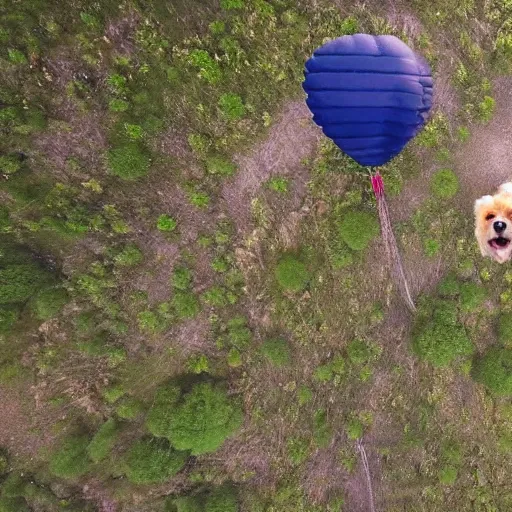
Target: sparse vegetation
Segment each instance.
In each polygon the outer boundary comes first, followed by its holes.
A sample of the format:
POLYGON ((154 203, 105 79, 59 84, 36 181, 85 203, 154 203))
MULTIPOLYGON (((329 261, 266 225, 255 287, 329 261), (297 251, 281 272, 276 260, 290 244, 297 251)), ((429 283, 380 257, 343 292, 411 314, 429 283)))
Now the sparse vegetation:
POLYGON ((265 358, 269 360, 273 364, 278 367, 284 366, 290 363, 291 357, 291 352, 288 344, 285 340, 281 339, 269 339, 264 342, 261 347, 261 352, 265 358))
POLYGON ((436 172, 432 179, 431 186, 432 192, 437 198, 444 199, 448 199, 454 196, 458 192, 459 188, 459 181, 457 177, 453 171, 449 169, 444 169, 436 172))

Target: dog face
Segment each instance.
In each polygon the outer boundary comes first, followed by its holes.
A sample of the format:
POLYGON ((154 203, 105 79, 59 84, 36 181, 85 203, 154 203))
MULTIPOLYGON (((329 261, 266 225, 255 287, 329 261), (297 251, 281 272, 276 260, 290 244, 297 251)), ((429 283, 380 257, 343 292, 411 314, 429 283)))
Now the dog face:
POLYGON ((482 255, 492 258, 498 262, 503 263, 510 260, 512 255, 512 183, 506 183, 500 187, 494 196, 487 195, 475 201, 475 233, 482 255))

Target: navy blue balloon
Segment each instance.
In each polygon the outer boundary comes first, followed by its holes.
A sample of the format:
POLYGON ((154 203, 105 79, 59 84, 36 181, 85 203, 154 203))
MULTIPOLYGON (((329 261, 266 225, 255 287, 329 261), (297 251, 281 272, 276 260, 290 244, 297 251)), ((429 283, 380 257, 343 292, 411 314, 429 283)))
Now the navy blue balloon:
POLYGON ((380 166, 395 157, 418 132, 424 124, 432 104, 433 82, 430 69, 426 61, 415 53, 404 43, 394 36, 375 36, 364 34, 356 34, 335 39, 318 48, 306 63, 303 87, 308 96, 306 102, 313 115, 313 119, 336 144, 339 148, 363 166, 380 166))

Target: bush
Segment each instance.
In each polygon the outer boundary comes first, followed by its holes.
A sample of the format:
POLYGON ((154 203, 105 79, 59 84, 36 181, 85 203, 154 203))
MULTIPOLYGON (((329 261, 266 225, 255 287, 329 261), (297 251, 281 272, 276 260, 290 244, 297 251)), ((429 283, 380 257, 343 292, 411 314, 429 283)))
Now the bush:
POLYGON ((363 425, 361 421, 357 418, 353 417, 348 422, 346 426, 346 431, 348 438, 352 440, 356 440, 362 437, 363 433, 363 425))
POLYGON ((130 105, 126 100, 116 98, 109 101, 109 110, 113 112, 124 112, 128 110, 130 106, 130 105))
POLYGON ((14 306, 2 306, 0 309, 0 333, 9 331, 18 319, 20 314, 20 307, 14 306))
POLYGON ((189 268, 183 267, 177 267, 174 271, 171 277, 171 283, 172 287, 183 291, 187 290, 191 287, 192 281, 192 273, 189 268))
POLYGON ((452 466, 448 465, 447 466, 443 466, 440 470, 438 475, 440 483, 444 485, 453 485, 457 479, 458 473, 458 469, 452 466))
POLYGON ((476 360, 473 365, 473 376, 476 381, 481 383, 496 395, 503 396, 512 396, 512 349, 493 347, 486 352, 481 358, 476 360))
POLYGON ((374 215, 366 212, 356 211, 352 211, 345 214, 338 226, 338 231, 341 238, 351 249, 359 251, 363 250, 368 246, 372 239, 378 235, 379 231, 379 225, 374 215))
POLYGON ((199 208, 206 208, 209 206, 210 200, 209 196, 205 193, 199 192, 195 192, 191 191, 193 192, 189 192, 188 197, 191 204, 199 208))
POLYGON ((288 291, 297 292, 301 291, 305 289, 310 280, 310 275, 305 265, 301 261, 291 254, 283 256, 278 263, 275 273, 277 281, 281 288, 288 291))
POLYGON ((433 176, 431 183, 431 190, 435 197, 442 199, 448 199, 454 196, 459 191, 459 181, 457 176, 451 169, 445 169, 437 171, 433 176))
POLYGON ((115 265, 126 267, 133 266, 139 264, 143 259, 143 255, 139 248, 134 244, 129 244, 124 247, 122 251, 117 254, 114 258, 115 265))
POLYGON ((132 397, 128 397, 121 402, 116 408, 116 413, 119 417, 123 419, 130 420, 135 419, 143 410, 143 404, 138 400, 132 397))
POLYGON ((201 307, 196 297, 193 293, 186 291, 176 291, 171 301, 173 307, 177 317, 180 319, 186 319, 195 317, 200 311, 201 307))
POLYGON ((126 180, 133 180, 146 175, 150 166, 150 159, 141 146, 135 143, 129 143, 125 145, 108 151, 108 163, 110 171, 115 175, 126 180))
POLYGON ((163 214, 158 217, 157 224, 157 229, 164 232, 171 232, 175 230, 177 226, 177 221, 173 218, 168 215, 164 214, 163 214))
POLYGON ((485 300, 487 295, 485 289, 475 283, 469 282, 463 283, 460 287, 460 302, 462 311, 469 312, 473 312, 477 310, 481 307, 485 300))
POLYGON ((499 318, 498 333, 498 339, 504 346, 508 348, 512 348, 512 314, 502 313, 499 318))
POLYGON ((209 83, 214 84, 220 81, 222 74, 221 70, 217 62, 209 55, 207 51, 197 49, 192 51, 191 51, 188 57, 188 62, 193 66, 199 69, 199 76, 209 83))
POLYGON ((213 452, 223 444, 225 440, 235 432, 242 424, 243 415, 239 405, 229 398, 223 390, 207 382, 195 385, 190 392, 185 395, 170 418, 170 442, 178 449, 191 451, 192 455, 198 455, 213 452))
POLYGON ((281 367, 289 364, 291 357, 291 352, 287 342, 282 339, 271 339, 265 341, 262 345, 260 349, 263 356, 264 356, 276 366, 281 367))
POLYGON ((56 316, 69 299, 67 292, 62 288, 50 288, 39 292, 35 297, 31 307, 37 319, 43 321, 47 320, 56 316))
POLYGON ((495 108, 495 99, 489 96, 485 96, 483 100, 479 105, 479 119, 484 122, 489 122, 492 118, 494 114, 495 108))
POLYGON ((205 512, 238 512, 237 496, 233 487, 228 485, 224 485, 213 490, 206 500, 205 508, 205 512))
POLYGON ((177 512, 203 512, 204 508, 201 498, 194 496, 184 496, 172 500, 172 504, 177 512))
POLYGON ((127 393, 125 389, 122 385, 115 385, 108 388, 104 389, 103 396, 106 402, 110 404, 114 403, 127 393))
POLYGON ((232 298, 229 294, 228 290, 220 286, 213 286, 202 294, 202 298, 206 304, 216 307, 224 307, 233 302, 232 298))
POLYGON ((157 437, 169 437, 170 433, 171 418, 175 412, 176 406, 181 394, 181 390, 176 386, 168 384, 158 389, 151 407, 146 418, 146 426, 151 434, 157 437))
POLYGON ((237 120, 241 118, 245 115, 245 107, 241 98, 238 94, 226 93, 220 97, 218 104, 223 116, 229 120, 237 120))
POLYGON ((87 448, 89 444, 89 438, 86 436, 74 436, 65 440, 59 449, 54 452, 50 458, 49 468, 51 473, 58 477, 66 479, 73 479, 82 476, 89 470, 89 464, 87 454, 87 448))
POLYGON ((24 64, 28 62, 28 60, 26 56, 20 51, 16 49, 8 49, 8 56, 10 61, 15 64, 24 64))
POLYGON ((32 512, 24 498, 14 498, 0 497, 0 512, 32 512))
POLYGON ((413 349, 418 356, 437 367, 441 367, 449 365, 456 357, 467 356, 473 354, 474 348, 463 327, 459 325, 453 325, 432 321, 413 339, 413 349))
POLYGON ((304 405, 312 401, 313 397, 313 393, 311 389, 308 387, 304 385, 303 385, 298 388, 297 394, 299 405, 304 405))
POLYGON ((307 459, 310 452, 310 443, 305 439, 296 437, 288 438, 287 444, 287 448, 288 456, 293 465, 297 466, 303 463, 307 459))
POLYGON ((19 157, 13 156, 0 156, 0 173, 8 175, 14 174, 20 170, 21 166, 21 162, 19 157))
POLYGON ((49 274, 36 264, 13 264, 0 268, 0 304, 18 303, 22 303, 30 298, 45 284, 49 281, 49 274))
POLYGON ((358 365, 366 363, 369 359, 371 355, 370 349, 366 343, 359 339, 357 339, 352 341, 348 344, 347 349, 348 356, 351 362, 358 365))
POLYGON ((446 297, 452 297, 450 298, 457 297, 460 293, 460 284, 455 275, 450 274, 444 278, 441 282, 438 287, 438 291, 441 296, 446 297))
POLYGON ((87 448, 87 453, 93 462, 98 462, 104 459, 112 450, 117 440, 119 432, 119 426, 114 418, 110 418, 97 431, 87 448))
POLYGON ((206 166, 208 173, 215 175, 228 177, 234 175, 237 169, 236 165, 232 162, 222 157, 209 157, 206 161, 206 166))
POLYGON ((290 179, 283 177, 277 176, 268 180, 267 184, 268 188, 275 192, 282 194, 286 194, 289 189, 290 179))
POLYGON ((164 482, 179 472, 185 464, 188 458, 187 452, 182 452, 174 450, 166 439, 144 438, 135 442, 129 450, 125 457, 125 472, 128 479, 135 484, 156 484, 164 482))

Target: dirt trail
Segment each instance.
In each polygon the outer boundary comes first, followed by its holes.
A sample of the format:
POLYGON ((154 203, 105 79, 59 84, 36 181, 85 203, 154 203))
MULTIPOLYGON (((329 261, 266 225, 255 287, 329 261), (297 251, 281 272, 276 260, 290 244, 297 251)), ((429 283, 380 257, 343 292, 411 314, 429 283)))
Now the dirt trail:
POLYGON ((460 148, 455 155, 455 170, 461 182, 462 199, 461 206, 469 211, 473 208, 474 199, 486 194, 493 194, 497 187, 504 182, 512 180, 512 77, 503 77, 493 81, 494 91, 493 96, 496 101, 496 114, 489 124, 474 125, 471 130, 472 134, 470 140, 460 148))
POLYGON ((251 208, 251 200, 265 181, 275 175, 281 175, 293 178, 295 173, 300 169, 302 160, 311 155, 321 135, 320 129, 311 122, 311 114, 303 100, 287 104, 276 123, 272 127, 264 140, 255 146, 251 152, 245 155, 240 155, 234 159, 239 167, 236 177, 224 186, 222 195, 226 202, 226 206, 236 226, 239 233, 247 232, 251 222, 250 214, 251 208))

